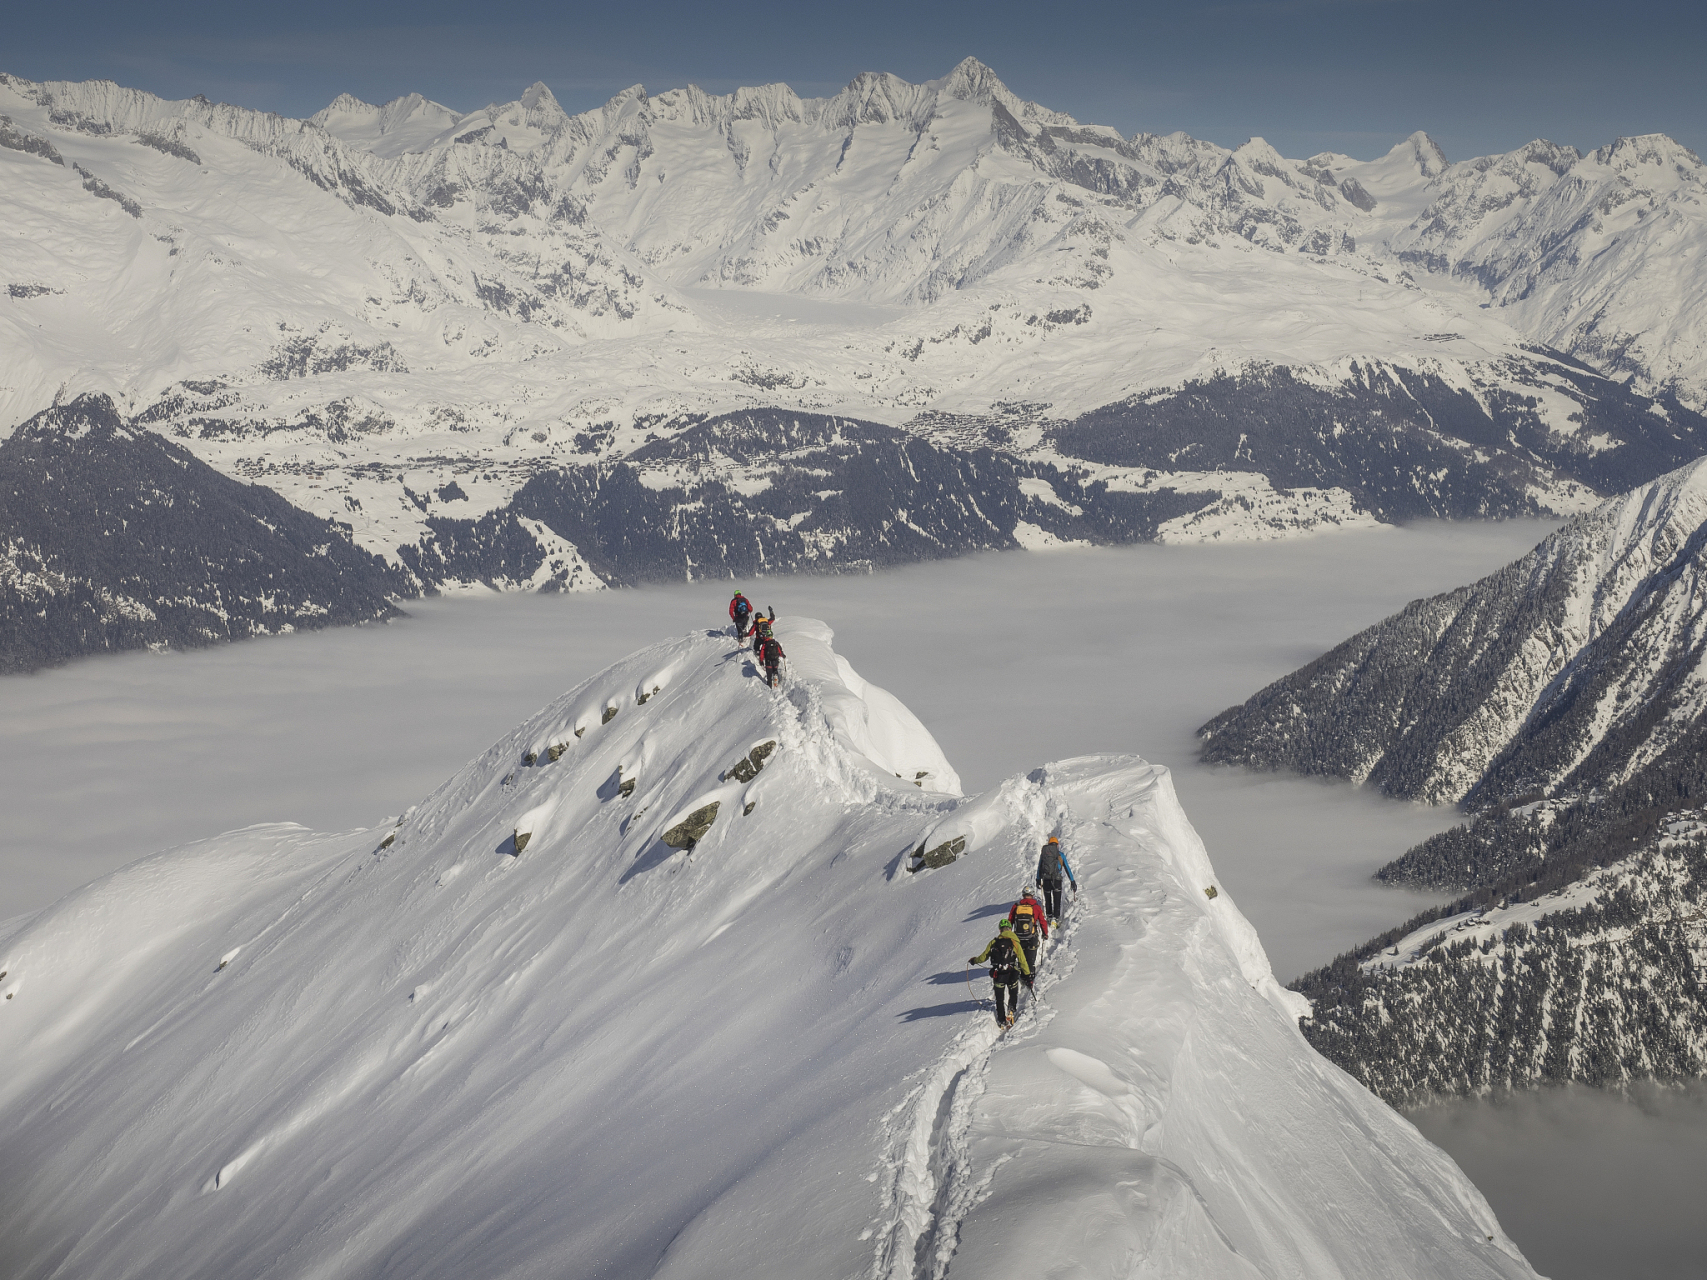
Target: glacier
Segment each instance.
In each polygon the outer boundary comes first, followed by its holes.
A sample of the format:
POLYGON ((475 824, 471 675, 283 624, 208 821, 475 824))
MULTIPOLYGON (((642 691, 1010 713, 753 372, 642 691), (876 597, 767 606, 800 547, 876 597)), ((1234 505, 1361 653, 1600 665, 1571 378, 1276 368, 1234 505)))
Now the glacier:
POLYGON ((1033 1275, 1042 1258, 1057 1275, 1532 1277, 1472 1184, 1407 1122, 1309 1049, 1295 1026, 1303 1001, 1276 984, 1257 937, 1215 875, 1164 770, 1134 757, 1092 756, 1049 764, 969 799, 926 727, 835 653, 827 624, 783 616, 776 629, 791 658, 787 688, 773 695, 726 632, 693 632, 637 652, 557 699, 384 827, 331 835, 278 824, 247 828, 142 860, 0 930, 0 1179, 7 1271, 21 1276, 440 1275, 1033 1275), (968 994, 965 967, 1053 831, 1069 844, 1082 888, 1044 958, 1037 999, 1005 1038, 968 994), (968 838, 950 865, 909 875, 905 856, 936 832, 968 838), (691 849, 671 849, 659 836, 715 802, 711 823, 691 849))

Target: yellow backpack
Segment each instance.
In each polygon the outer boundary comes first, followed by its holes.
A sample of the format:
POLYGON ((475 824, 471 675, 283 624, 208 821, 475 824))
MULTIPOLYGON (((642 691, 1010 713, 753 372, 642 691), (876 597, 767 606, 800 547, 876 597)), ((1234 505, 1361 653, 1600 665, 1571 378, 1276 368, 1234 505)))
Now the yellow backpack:
POLYGON ((1013 924, 1014 933, 1023 938, 1028 938, 1038 935, 1038 926, 1034 909, 1030 904, 1021 904, 1016 907, 1013 924))

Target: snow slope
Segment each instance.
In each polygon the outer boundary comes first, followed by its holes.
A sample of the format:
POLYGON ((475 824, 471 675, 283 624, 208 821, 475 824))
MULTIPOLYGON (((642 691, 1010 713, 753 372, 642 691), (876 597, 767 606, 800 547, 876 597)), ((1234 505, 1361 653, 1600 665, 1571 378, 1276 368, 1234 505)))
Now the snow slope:
POLYGON ((1215 879, 1164 771, 1131 757, 1067 760, 966 801, 928 730, 834 655, 826 625, 785 617, 777 626, 794 671, 785 693, 767 691, 725 633, 693 633, 632 655, 539 712, 388 828, 329 836, 286 825, 253 827, 144 860, 72 895, 0 936, 0 1201, 8 1274, 22 1276, 874 1276, 1006 1275, 1533 1276, 1472 1185, 1407 1123, 1306 1047, 1254 933, 1215 879), (1004 1039, 967 998, 962 972, 1051 830, 1068 842, 1083 890, 1044 960, 1038 1003, 1004 1039), (959 834, 969 845, 951 865, 910 876, 901 866, 920 843, 959 834), (714 801, 720 807, 690 856, 658 838, 714 801), (767 741, 778 744, 757 772, 733 767, 767 741))

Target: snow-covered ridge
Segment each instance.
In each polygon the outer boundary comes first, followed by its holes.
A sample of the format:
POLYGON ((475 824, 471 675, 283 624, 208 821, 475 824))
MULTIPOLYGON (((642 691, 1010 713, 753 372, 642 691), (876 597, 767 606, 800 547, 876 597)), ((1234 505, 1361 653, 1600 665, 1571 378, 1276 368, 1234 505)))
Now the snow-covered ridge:
POLYGON ((823 624, 778 620, 794 673, 782 696, 765 689, 727 635, 696 633, 636 653, 543 709, 392 825, 340 836, 261 826, 146 859, 9 928, 0 941, 0 1104, 10 1169, 29 1171, 4 1201, 9 1258, 93 1277, 348 1274, 382 1266, 417 1276, 556 1273, 575 1257, 611 1276, 1030 1275, 1037 1254, 1085 1271, 1140 1265, 1194 1274, 1533 1276, 1471 1185, 1408 1125, 1304 1046, 1254 935, 1214 876, 1163 771, 1128 757, 1068 760, 963 802, 927 730, 838 659, 823 624), (1004 1040, 964 996, 957 961, 981 944, 1049 831, 1074 851, 1082 893, 1043 961, 1039 1002, 1004 1040), (949 866, 910 876, 899 865, 921 834, 973 805, 987 815, 984 840, 949 866), (660 840, 687 825, 700 833, 690 851, 660 840), (1034 1248, 997 1249, 1015 1231, 1034 1248))

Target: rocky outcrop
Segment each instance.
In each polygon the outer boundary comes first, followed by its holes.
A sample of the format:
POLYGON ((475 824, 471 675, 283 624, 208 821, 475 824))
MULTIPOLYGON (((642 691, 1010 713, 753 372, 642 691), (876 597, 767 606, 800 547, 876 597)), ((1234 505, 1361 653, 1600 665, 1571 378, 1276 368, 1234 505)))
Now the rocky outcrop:
POLYGON ((943 842, 928 850, 921 844, 913 853, 907 870, 914 873, 927 869, 936 869, 953 863, 966 849, 967 839, 964 835, 943 842))
POLYGON ((714 801, 691 812, 685 819, 664 831, 660 838, 666 846, 691 851, 710 829, 715 821, 720 807, 720 802, 714 801))
POLYGON ((743 783, 752 781, 763 768, 766 762, 778 746, 775 740, 770 740, 756 746, 744 757, 733 766, 725 771, 723 776, 743 783))

